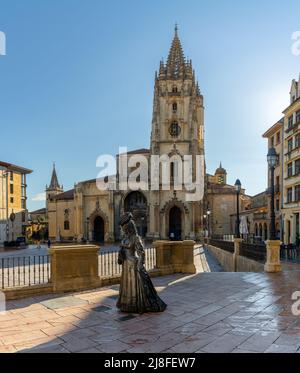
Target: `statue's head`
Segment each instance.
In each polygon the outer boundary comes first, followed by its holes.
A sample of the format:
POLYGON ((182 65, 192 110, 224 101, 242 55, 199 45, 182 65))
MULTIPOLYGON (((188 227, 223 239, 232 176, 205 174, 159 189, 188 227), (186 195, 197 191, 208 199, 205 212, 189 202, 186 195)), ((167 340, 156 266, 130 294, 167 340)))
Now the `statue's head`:
POLYGON ((132 213, 128 212, 122 216, 120 220, 120 224, 124 233, 127 235, 132 235, 137 234, 137 230, 134 222, 132 213))

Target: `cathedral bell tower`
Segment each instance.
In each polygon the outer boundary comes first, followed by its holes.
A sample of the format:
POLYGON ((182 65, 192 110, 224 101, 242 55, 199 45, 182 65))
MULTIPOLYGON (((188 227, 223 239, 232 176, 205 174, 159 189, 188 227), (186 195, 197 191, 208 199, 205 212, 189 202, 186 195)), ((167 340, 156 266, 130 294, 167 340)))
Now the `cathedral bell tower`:
MULTIPOLYGON (((191 60, 185 58, 178 32, 177 25, 166 63, 161 60, 159 70, 155 75, 154 98, 150 149, 152 155, 177 154, 183 159, 184 155, 193 155, 193 180, 195 180, 196 173, 195 162, 196 155, 204 155, 204 114, 203 97, 196 79, 191 60)), ((202 225, 201 210, 202 202, 185 202, 184 192, 177 192, 172 187, 170 191, 150 192, 150 214, 152 214, 150 221, 154 222, 150 228, 153 237, 167 239, 174 236, 179 239, 196 238, 201 235, 202 225)), ((170 172, 172 175, 172 164, 170 172)))
POLYGON ((53 165, 53 169, 51 179, 50 184, 48 187, 46 184, 46 208, 48 212, 48 204, 51 197, 59 194, 63 192, 63 186, 61 185, 59 185, 58 179, 55 166, 55 162, 53 165))

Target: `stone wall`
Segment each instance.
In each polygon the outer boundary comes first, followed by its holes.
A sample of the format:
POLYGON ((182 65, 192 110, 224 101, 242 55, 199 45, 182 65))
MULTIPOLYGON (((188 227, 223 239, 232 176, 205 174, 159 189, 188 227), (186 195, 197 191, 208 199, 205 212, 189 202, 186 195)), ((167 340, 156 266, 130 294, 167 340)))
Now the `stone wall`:
POLYGON ((233 272, 234 270, 234 263, 233 254, 231 253, 216 247, 214 246, 208 245, 206 246, 209 251, 219 263, 224 270, 224 271, 229 272, 233 272))
MULTIPOLYGON (((234 254, 231 253, 211 245, 206 246, 209 251, 215 258, 220 264, 224 271, 229 272, 235 272, 235 259, 234 254)), ((264 272, 264 264, 255 261, 242 256, 236 256, 236 272, 264 272)))

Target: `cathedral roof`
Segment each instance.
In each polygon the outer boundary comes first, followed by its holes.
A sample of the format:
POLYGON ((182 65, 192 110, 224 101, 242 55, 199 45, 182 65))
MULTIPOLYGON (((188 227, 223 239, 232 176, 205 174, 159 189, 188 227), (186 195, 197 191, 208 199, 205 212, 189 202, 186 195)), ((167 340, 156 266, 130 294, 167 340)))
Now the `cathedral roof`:
MULTIPOLYGON (((150 150, 145 148, 139 148, 141 149, 131 150, 133 151, 129 151, 125 154, 133 155, 134 154, 139 154, 150 153, 150 150)), ((124 154, 126 153, 121 153, 124 154)), ((122 154, 117 154, 120 155, 122 154)))
POLYGON ((46 208, 42 208, 31 212, 28 213, 30 214, 45 214, 46 212, 46 208))
POLYGON ((74 196, 75 189, 70 189, 72 190, 69 190, 65 192, 59 194, 53 197, 52 198, 56 200, 71 200, 75 197, 74 196))

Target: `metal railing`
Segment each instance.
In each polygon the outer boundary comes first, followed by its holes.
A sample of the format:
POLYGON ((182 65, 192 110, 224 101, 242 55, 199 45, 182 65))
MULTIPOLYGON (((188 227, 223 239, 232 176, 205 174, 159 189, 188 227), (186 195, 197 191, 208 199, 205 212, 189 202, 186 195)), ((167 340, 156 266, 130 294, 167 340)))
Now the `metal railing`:
MULTIPOLYGON (((117 251, 100 252, 99 259, 99 277, 116 277, 121 275, 122 266, 118 264, 118 254, 119 250, 115 250, 117 251)), ((145 267, 147 271, 156 268, 156 252, 155 248, 145 248, 145 267)))
POLYGON ((265 244, 249 244, 251 243, 242 242, 240 248, 240 255, 245 257, 256 261, 263 262, 266 260, 266 248, 265 244))
POLYGON ((29 286, 46 284, 50 282, 50 268, 51 264, 49 255, 40 255, 36 256, 16 257, 13 256, 9 257, 0 258, 0 289, 11 288, 29 286))
MULTIPOLYGON (((38 255, 36 256, 26 256, 22 257, 16 256, 6 257, 0 258, 0 289, 14 288, 46 284, 50 282, 51 272, 51 264, 50 255, 38 255)), ((121 276, 122 266, 118 264, 118 250, 114 251, 100 253, 99 258, 99 277, 114 277, 121 276)), ((148 271, 156 267, 156 252, 155 248, 145 248, 145 266, 148 271)))
POLYGON ((234 242, 221 240, 214 239, 210 239, 210 245, 217 247, 228 252, 233 253, 234 251, 234 242))

